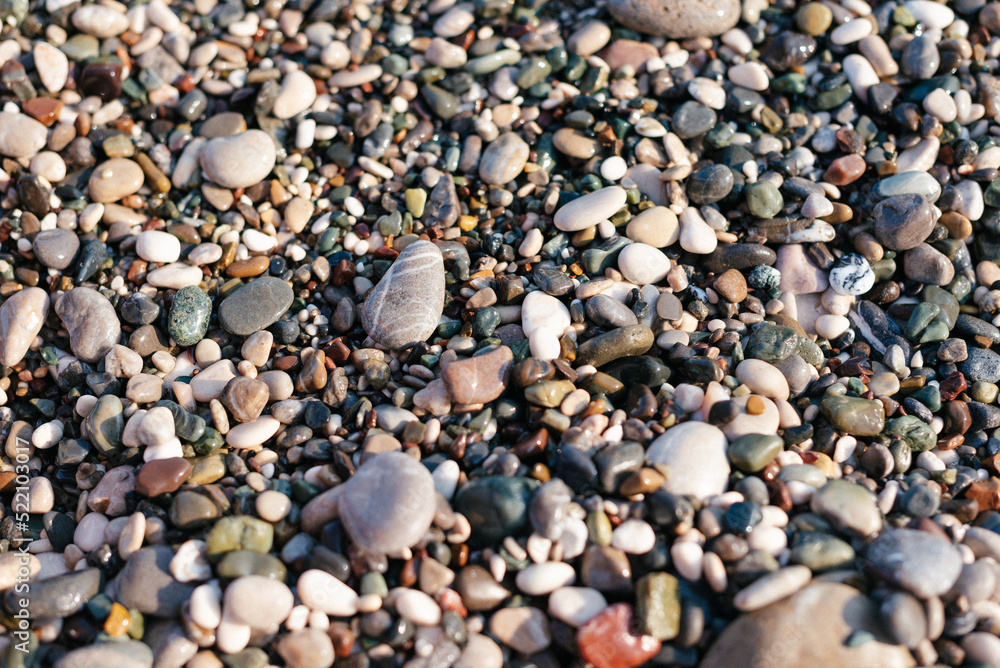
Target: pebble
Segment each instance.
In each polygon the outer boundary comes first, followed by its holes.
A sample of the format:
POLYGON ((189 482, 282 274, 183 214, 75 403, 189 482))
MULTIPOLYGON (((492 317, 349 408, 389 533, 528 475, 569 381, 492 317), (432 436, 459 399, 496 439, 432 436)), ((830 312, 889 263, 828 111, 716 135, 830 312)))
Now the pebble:
POLYGON ((314 569, 308 569, 300 575, 297 584, 297 591, 302 603, 312 609, 331 616, 344 617, 356 614, 357 610, 358 594, 351 588, 325 571, 314 569))
POLYGON ((816 492, 811 498, 811 510, 827 518, 840 530, 863 537, 868 537, 878 532, 882 526, 882 516, 871 493, 864 487, 845 480, 831 480, 816 492))
POLYGON ((619 186, 609 186, 575 199, 558 209, 553 219, 555 226, 562 231, 573 232, 589 228, 609 218, 626 205, 626 190, 619 186))
MULTIPOLYGON (((316 87, 310 75, 301 70, 296 70, 289 73, 284 77, 280 91, 274 101, 272 112, 277 119, 289 119, 309 109, 315 101, 317 96, 316 87)), ((230 147, 230 160, 237 155, 236 151, 247 150, 230 147)), ((203 162, 203 168, 208 169, 203 162)))
POLYGON ((106 203, 116 202, 129 195, 136 193, 143 185, 145 178, 143 171, 136 162, 123 158, 113 158, 98 165, 91 174, 88 185, 91 198, 96 202, 106 203))
POLYGON ((119 35, 128 29, 129 21, 125 14, 111 7, 100 5, 89 5, 78 8, 74 11, 71 18, 73 25, 82 32, 103 39, 119 35))
POLYGON ((0 362, 6 366, 11 367, 19 363, 31 347, 42 328, 49 310, 49 297, 42 288, 30 287, 16 293, 5 301, 0 308, 0 340, 2 344, 0 362))
POLYGON ((496 612, 490 617, 489 624, 490 633, 501 642, 521 654, 534 654, 544 650, 551 644, 552 639, 547 620, 543 612, 536 608, 528 606, 504 608, 496 612))
POLYGON ((107 354, 118 340, 121 330, 120 323, 114 308, 106 298, 94 290, 86 287, 77 287, 62 295, 56 303, 55 310, 62 320, 69 334, 71 347, 75 355, 87 362, 97 362, 107 354))
POLYGON ((451 362, 443 369, 441 375, 452 401, 462 404, 474 404, 492 401, 499 397, 506 387, 513 360, 513 356, 509 347, 500 346, 490 352, 476 355, 470 358, 451 362))
POLYGON ((619 270, 626 279, 641 286, 658 283, 664 279, 671 268, 670 259, 655 247, 642 243, 634 243, 625 247, 619 255, 618 262, 619 270))
POLYGON ((856 253, 849 253, 838 259, 831 268, 829 274, 829 282, 831 287, 840 294, 857 296, 869 292, 876 282, 875 274, 865 257, 856 253))
POLYGON ((730 469, 726 455, 727 439, 719 428, 705 423, 687 422, 676 426, 654 440, 646 451, 646 461, 655 467, 667 467, 666 480, 663 485, 663 489, 673 494, 688 495, 701 499, 721 494, 726 490, 730 469), (688 446, 692 443, 698 443, 697 449, 688 446))
POLYGON ((484 152, 480 160, 479 171, 480 178, 489 185, 502 186, 512 181, 522 173, 529 157, 530 148, 526 142, 513 132, 506 132, 490 143, 484 152))
POLYGON ((411 343, 424 341, 432 334, 437 326, 443 311, 445 286, 442 253, 433 243, 419 241, 410 245, 402 252, 382 278, 376 288, 369 293, 360 312, 361 322, 369 336, 389 348, 400 348, 411 343))
POLYGON ((686 39, 705 35, 710 36, 720 35, 736 25, 742 12, 739 3, 731 0, 712 0, 707 3, 696 3, 685 0, 614 0, 608 8, 612 16, 626 27, 643 33, 666 36, 672 39, 686 39))
POLYGON ((269 326, 275 322, 287 311, 293 300, 294 296, 291 288, 287 282, 275 277, 266 276, 255 280, 226 297, 218 308, 219 322, 226 331, 239 336, 248 336, 269 326))
POLYGON ((633 218, 626 227, 626 236, 633 241, 651 246, 655 248, 665 248, 677 242, 680 236, 680 227, 676 214, 667 207, 655 206, 645 210, 633 218))
POLYGON ((946 539, 926 532, 903 528, 894 528, 883 532, 866 546, 864 553, 866 567, 895 586, 906 590, 923 599, 942 595, 953 586, 961 574, 962 560, 959 551, 946 539))
POLYGON ((143 259, 149 262, 162 263, 170 263, 175 262, 180 258, 181 250, 180 240, 173 235, 166 232, 155 230, 149 230, 141 233, 136 240, 136 253, 143 259))
POLYGON ((248 130, 235 135, 215 137, 206 143, 200 154, 200 165, 209 179, 223 188, 245 188, 259 183, 271 172, 276 162, 276 150, 272 139, 265 133, 259 130, 248 130))
POLYGON ((369 460, 368 466, 362 466, 343 488, 335 488, 311 500, 303 509, 303 528, 307 530, 319 529, 326 523, 333 513, 337 513, 355 544, 368 552, 396 554, 414 544, 424 535, 434 517, 434 505, 425 503, 415 503, 419 499, 432 499, 434 494, 434 483, 429 471, 406 454, 390 452, 369 460))
POLYGON ((875 223, 875 233, 878 239, 884 246, 893 250, 907 250, 918 247, 930 234, 936 221, 930 203, 921 194, 903 194, 893 196, 883 200, 876 205, 873 212, 875 223))
POLYGON ((541 291, 536 291, 528 294, 524 299, 521 306, 521 324, 524 335, 530 338, 538 329, 543 329, 557 336, 561 335, 571 323, 570 313, 568 308, 557 299, 548 295, 541 291))
POLYGON ((554 617, 572 627, 577 628, 585 624, 607 607, 607 602, 604 596, 597 590, 589 587, 563 586, 551 591, 548 600, 548 611, 554 617))
POLYGON ((208 330, 212 313, 212 301, 201 288, 194 286, 188 286, 180 289, 175 296, 171 306, 167 325, 170 336, 179 346, 193 346, 203 339, 208 330))
POLYGON ((26 115, 8 111, 0 112, 0 154, 13 158, 24 158, 33 156, 45 147, 47 136, 47 131, 45 125, 26 115))
POLYGON ((635 668, 644 664, 656 655, 661 645, 661 641, 651 635, 637 634, 633 629, 633 612, 631 607, 624 603, 616 603, 609 606, 595 616, 577 631, 577 643, 584 659, 598 668, 635 668))

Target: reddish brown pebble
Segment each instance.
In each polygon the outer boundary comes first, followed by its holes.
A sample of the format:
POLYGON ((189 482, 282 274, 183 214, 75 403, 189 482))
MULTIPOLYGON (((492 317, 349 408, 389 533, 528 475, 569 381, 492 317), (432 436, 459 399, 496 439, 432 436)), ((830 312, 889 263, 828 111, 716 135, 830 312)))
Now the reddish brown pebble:
POLYGON ((661 641, 650 635, 636 635, 632 629, 632 608, 626 603, 617 603, 606 608, 578 630, 577 641, 582 657, 597 668, 634 668, 643 664, 653 658, 660 649, 661 641))
POLYGON ((989 510, 997 510, 1000 506, 1000 478, 994 477, 987 480, 973 482, 967 489, 965 493, 966 498, 974 500, 979 504, 980 511, 989 510))
POLYGON ((514 356, 508 346, 500 346, 491 352, 452 362, 443 368, 442 377, 453 402, 464 404, 483 403, 495 400, 505 390, 514 356))
POLYGON ((168 458, 152 461, 143 465, 138 474, 135 488, 138 493, 151 498, 176 491, 191 476, 192 466, 185 458, 168 458))
POLYGON ((716 279, 713 286, 716 292, 726 301, 736 303, 742 302, 747 297, 748 287, 745 279, 742 273, 736 269, 729 269, 718 277, 716 279))
POLYGON ((847 185, 857 180, 863 175, 866 165, 863 157, 856 154, 846 155, 833 161, 825 173, 824 180, 836 186, 842 186, 847 185))

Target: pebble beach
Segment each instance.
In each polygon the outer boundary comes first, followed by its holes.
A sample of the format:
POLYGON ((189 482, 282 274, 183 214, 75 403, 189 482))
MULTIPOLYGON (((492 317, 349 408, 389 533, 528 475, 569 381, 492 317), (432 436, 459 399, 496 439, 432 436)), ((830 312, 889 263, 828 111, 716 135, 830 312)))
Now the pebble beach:
POLYGON ((0 664, 12 668, 894 668, 1000 668, 1000 1, 574 0, 0 0, 0 664))

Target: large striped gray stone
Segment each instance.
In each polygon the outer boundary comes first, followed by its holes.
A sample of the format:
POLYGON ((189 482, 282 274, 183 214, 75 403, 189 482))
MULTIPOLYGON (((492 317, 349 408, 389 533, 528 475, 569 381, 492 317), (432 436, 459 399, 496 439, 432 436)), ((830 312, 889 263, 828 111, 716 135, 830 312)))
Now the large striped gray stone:
POLYGON ((411 343, 424 341, 431 336, 439 323, 444 308, 445 279, 442 252, 430 241, 417 241, 406 247, 377 285, 369 294, 361 311, 361 321, 366 332, 377 342, 391 349, 399 349, 411 343))

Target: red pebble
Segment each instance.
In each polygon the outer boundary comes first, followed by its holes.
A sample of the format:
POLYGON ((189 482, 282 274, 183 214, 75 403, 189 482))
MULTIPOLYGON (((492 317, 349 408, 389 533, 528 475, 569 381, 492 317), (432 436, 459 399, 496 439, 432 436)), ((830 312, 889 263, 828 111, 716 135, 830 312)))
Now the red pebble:
POLYGON ((618 603, 607 607, 578 630, 577 641, 582 657, 597 668, 636 668, 653 658, 660 651, 661 641, 653 636, 636 634, 632 627, 632 608, 628 604, 618 603))

